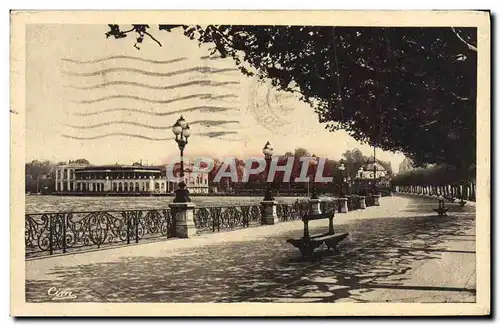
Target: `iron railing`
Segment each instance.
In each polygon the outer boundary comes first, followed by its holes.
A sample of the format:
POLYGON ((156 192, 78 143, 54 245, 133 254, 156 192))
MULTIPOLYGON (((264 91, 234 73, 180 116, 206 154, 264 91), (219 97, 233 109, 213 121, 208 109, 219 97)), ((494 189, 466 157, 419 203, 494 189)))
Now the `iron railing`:
POLYGON ((25 214, 25 251, 26 257, 49 255, 70 252, 85 249, 99 248, 109 245, 123 243, 129 244, 133 242, 137 243, 142 240, 174 236, 174 225, 170 208, 157 210, 96 211, 90 212, 66 212, 35 214, 25 214))
MULTIPOLYGON (((175 236, 175 214, 171 208, 165 209, 102 211, 62 212, 31 214, 25 214, 25 252, 26 258, 96 249, 115 245, 135 243, 156 239, 165 239, 175 236)), ((196 207, 194 211, 194 223, 198 233, 213 232, 262 225, 262 206, 258 204, 244 205, 232 206, 196 207)), ((307 201, 299 201, 292 203, 278 203, 277 208, 277 215, 280 222, 299 220, 305 215, 311 212, 311 204, 307 201)), ((320 201, 320 207, 322 212, 334 211, 336 207, 336 200, 320 201)))
POLYGON ((294 203, 279 203, 277 206, 277 214, 279 222, 285 222, 295 220, 300 220, 305 215, 311 212, 311 206, 309 202, 305 201, 298 201, 294 203))
POLYGON ((262 217, 262 210, 261 205, 237 205, 239 206, 215 207, 200 207, 195 208, 194 217, 194 223, 198 233, 209 232, 218 232, 222 230, 241 228, 248 227, 252 225, 260 225, 262 217))
POLYGON ((374 198, 372 195, 367 195, 365 199, 365 202, 367 207, 374 206, 375 203, 374 198))
POLYGON ((325 213, 332 212, 332 210, 334 214, 337 209, 338 205, 336 200, 330 200, 326 201, 326 200, 320 202, 320 207, 321 213, 325 213))
POLYGON ((356 196, 351 194, 347 196, 348 200, 348 202, 347 200, 348 211, 352 211, 356 209, 357 209, 357 204, 358 200, 357 200, 356 196))

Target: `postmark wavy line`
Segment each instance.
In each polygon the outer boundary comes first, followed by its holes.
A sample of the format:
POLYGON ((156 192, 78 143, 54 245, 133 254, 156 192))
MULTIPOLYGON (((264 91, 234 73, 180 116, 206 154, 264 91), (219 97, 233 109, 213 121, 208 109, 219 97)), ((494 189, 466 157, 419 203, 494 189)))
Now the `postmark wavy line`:
POLYGON ((132 95, 111 95, 91 100, 72 101, 73 103, 86 104, 90 104, 116 99, 127 99, 150 103, 167 104, 196 98, 208 100, 219 100, 229 98, 236 98, 239 96, 232 94, 228 94, 213 96, 210 94, 207 93, 203 94, 194 94, 186 96, 173 99, 165 100, 154 100, 143 97, 132 95))
MULTIPOLYGON (((149 140, 154 141, 162 141, 173 140, 175 137, 159 138, 146 136, 138 134, 119 132, 111 132, 113 133, 101 134, 103 135, 89 136, 84 137, 78 136, 74 136, 66 134, 60 135, 65 138, 73 139, 78 140, 93 140, 116 136, 123 137, 137 138, 149 140)), ((226 135, 233 134, 237 134, 237 132, 213 132, 209 133, 205 133, 195 134, 197 136, 210 138, 214 138, 226 135)))
POLYGON ((240 124, 240 121, 236 120, 197 120, 189 123, 191 124, 189 125, 194 125, 198 124, 206 127, 219 126, 227 124, 240 124))
POLYGON ((110 73, 119 72, 124 72, 135 73, 144 75, 148 76, 167 77, 184 74, 192 72, 206 73, 215 74, 219 73, 239 71, 239 70, 232 68, 228 68, 214 69, 210 67, 197 67, 184 69, 165 73, 148 71, 136 68, 118 67, 113 67, 99 70, 91 72, 79 72, 69 71, 63 70, 62 73, 67 75, 74 76, 88 77, 93 76, 99 76, 110 73))
POLYGON ((148 63, 159 64, 167 64, 184 61, 188 58, 182 57, 170 60, 155 60, 142 58, 138 57, 123 55, 116 55, 114 56, 109 56, 101 58, 94 59, 88 60, 80 60, 69 58, 61 58, 62 61, 79 64, 93 64, 111 60, 120 59, 127 59, 139 61, 148 63))
MULTIPOLYGON (((92 125, 73 125, 65 124, 66 127, 77 129, 93 129, 106 126, 117 125, 129 125, 151 129, 158 130, 167 130, 173 127, 170 125, 160 126, 156 126, 132 121, 116 120, 113 121, 104 122, 92 125)), ((191 122, 190 121, 190 125, 194 125, 199 124, 206 127, 221 126, 225 124, 238 123, 240 121, 232 120, 228 121, 224 120, 200 120, 191 122)))
POLYGON ((122 85, 139 87, 158 90, 168 90, 186 87, 197 86, 212 86, 217 87, 222 86, 237 85, 241 84, 237 81, 216 82, 209 80, 199 80, 197 81, 192 81, 184 83, 176 84, 172 85, 164 86, 151 85, 137 82, 129 81, 112 81, 94 85, 90 86, 80 87, 70 85, 65 87, 67 87, 82 90, 87 90, 104 88, 110 86, 122 85))
POLYGON ((222 56, 218 55, 220 56, 216 56, 204 55, 206 56, 201 56, 200 59, 205 60, 216 60, 223 59, 222 56))
POLYGON ((211 132, 199 133, 198 136, 203 136, 211 138, 215 138, 227 135, 236 134, 238 134, 238 132, 234 131, 213 131, 215 132, 211 132))
POLYGON ((114 108, 104 109, 92 112, 78 113, 74 113, 74 115, 79 116, 89 116, 112 112, 128 112, 137 113, 155 116, 168 116, 180 113, 191 112, 196 111, 214 113, 218 112, 222 112, 232 110, 236 110, 236 107, 214 106, 197 106, 193 107, 166 112, 159 112, 144 110, 133 108, 114 108))
POLYGON ((83 137, 75 136, 64 134, 61 135, 62 137, 67 138, 79 140, 92 140, 110 137, 117 136, 123 136, 133 138, 137 138, 155 141, 162 141, 171 140, 175 139, 173 137, 163 138, 158 138, 150 137, 138 134, 127 133, 117 132, 112 132, 114 133, 110 133, 94 136, 89 136, 83 137))

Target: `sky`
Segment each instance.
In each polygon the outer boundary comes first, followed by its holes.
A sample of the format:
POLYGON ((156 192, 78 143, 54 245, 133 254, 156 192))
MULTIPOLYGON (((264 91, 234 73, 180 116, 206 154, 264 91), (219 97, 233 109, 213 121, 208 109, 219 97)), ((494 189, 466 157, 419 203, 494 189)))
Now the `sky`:
MULTIPOLYGON (((171 129, 172 124, 182 115, 189 122, 192 133, 185 150, 186 156, 192 158, 201 155, 215 158, 261 156, 264 144, 269 141, 277 155, 302 147, 317 156, 338 160, 346 150, 358 148, 367 156, 372 155, 374 149, 358 142, 343 131, 330 132, 318 120, 318 116, 310 106, 300 101, 297 96, 277 91, 267 83, 262 83, 239 72, 231 58, 223 59, 211 54, 209 45, 200 45, 184 36, 179 28, 171 32, 159 32, 153 24, 152 31, 162 46, 147 38, 138 50, 134 47, 135 34, 123 39, 106 39, 105 34, 108 29, 106 25, 77 25, 46 24, 42 25, 28 25, 26 33, 27 45, 26 161, 47 159, 55 162, 86 158, 93 164, 131 164, 140 160, 148 164, 163 164, 179 154, 171 129)), ((403 155, 377 150, 377 158, 391 162, 394 171, 403 159, 403 155)))

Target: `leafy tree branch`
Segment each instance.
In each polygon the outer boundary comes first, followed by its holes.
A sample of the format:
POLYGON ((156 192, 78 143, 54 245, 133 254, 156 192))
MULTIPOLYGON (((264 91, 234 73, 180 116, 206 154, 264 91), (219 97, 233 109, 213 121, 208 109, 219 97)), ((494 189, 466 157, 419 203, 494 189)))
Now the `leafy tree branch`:
MULTIPOLYGON (((207 25, 159 25, 158 30, 170 32, 181 28, 184 35, 195 41, 212 45, 212 54, 219 53, 221 57, 230 57, 243 74, 269 80, 275 88, 290 92, 300 92, 302 101, 309 104, 318 115, 319 121, 327 123, 327 128, 333 131, 342 128, 359 141, 375 145, 385 150, 402 152, 418 163, 447 163, 457 166, 469 166, 475 163, 476 143, 476 73, 477 61, 476 30, 472 28, 438 27, 434 28, 384 27, 283 26, 207 25)), ((148 25, 135 25, 122 31, 118 25, 111 25, 105 37, 123 38, 135 31, 138 46, 146 36, 153 38, 148 25)))

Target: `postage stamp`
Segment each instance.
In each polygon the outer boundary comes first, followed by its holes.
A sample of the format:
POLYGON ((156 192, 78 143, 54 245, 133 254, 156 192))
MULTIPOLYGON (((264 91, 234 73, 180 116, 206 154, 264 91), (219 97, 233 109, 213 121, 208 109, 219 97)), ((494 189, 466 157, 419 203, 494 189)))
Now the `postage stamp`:
POLYGON ((11 11, 11 249, 11 314, 15 316, 103 315, 140 316, 390 316, 413 315, 490 315, 490 190, 490 19, 488 11, 319 12, 193 11, 187 15, 180 11, 11 11))

